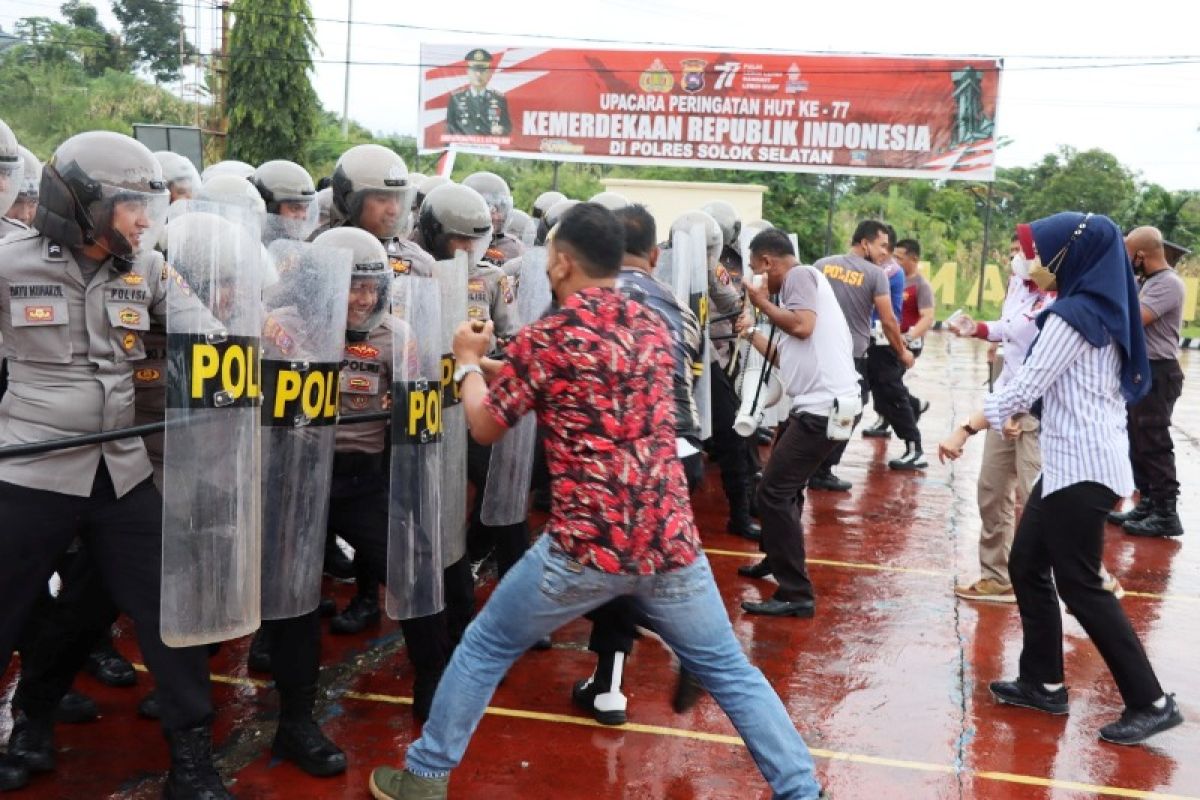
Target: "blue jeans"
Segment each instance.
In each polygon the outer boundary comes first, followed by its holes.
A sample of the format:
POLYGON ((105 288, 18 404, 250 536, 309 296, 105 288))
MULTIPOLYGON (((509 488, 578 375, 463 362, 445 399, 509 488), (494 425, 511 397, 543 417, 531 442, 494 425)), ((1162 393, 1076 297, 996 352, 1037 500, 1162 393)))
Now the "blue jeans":
POLYGON ((407 749, 406 769, 422 777, 443 777, 458 765, 498 683, 514 661, 541 638, 614 597, 630 595, 656 631, 729 716, 778 800, 810 800, 820 793, 811 756, 779 698, 758 669, 751 665, 736 639, 706 558, 702 555, 689 567, 649 576, 609 574, 578 564, 543 535, 509 572, 467 630, 439 684, 430 717, 419 739, 407 749))

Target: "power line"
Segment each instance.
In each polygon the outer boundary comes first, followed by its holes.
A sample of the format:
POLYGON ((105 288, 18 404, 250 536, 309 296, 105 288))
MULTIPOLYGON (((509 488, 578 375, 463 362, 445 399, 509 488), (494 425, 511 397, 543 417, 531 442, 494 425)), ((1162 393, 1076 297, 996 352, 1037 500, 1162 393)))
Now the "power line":
MULTIPOLYGON (((1187 59, 1131 61, 1121 63, 1085 64, 1068 64, 1016 67, 978 66, 980 72, 1067 71, 1113 69, 1200 64, 1200 56, 1192 56, 1187 59)), ((437 68, 451 66, 446 64, 415 61, 375 61, 313 58, 304 56, 252 55, 241 54, 237 58, 252 61, 272 63, 354 65, 358 66, 422 68, 437 68)), ((914 66, 910 68, 900 67, 893 64, 882 64, 875 66, 836 68, 806 68, 805 75, 811 75, 937 74, 947 72, 951 67, 914 66)), ((645 70, 641 68, 621 69, 547 65, 538 67, 508 68, 502 71, 519 72, 577 73, 619 75, 639 75, 645 70)), ((66 39, 35 39, 18 33, 14 37, 29 45, 59 45, 87 49, 109 49, 109 45, 92 44, 66 39)), ((210 51, 195 54, 201 58, 233 58, 210 51)), ((161 56, 161 53, 145 53, 150 56, 161 56)))
MULTIPOLYGON (((664 47, 683 50, 705 50, 756 53, 770 53, 797 56, 834 56, 945 59, 1001 59, 1006 57, 991 53, 892 53, 873 51, 830 50, 824 51, 799 51, 789 48, 753 47, 738 45, 660 41, 640 41, 595 37, 480 30, 359 19, 350 21, 350 25, 440 33, 449 33, 494 39, 505 37, 554 41, 620 45, 627 47, 664 47)), ((1196 54, 1112 54, 1078 55, 1055 53, 1051 54, 1020 54, 1009 58, 1050 61, 1119 61, 1118 67, 1184 63, 1199 63, 1196 54)), ((297 15, 251 9, 243 12, 243 16, 260 16, 293 19, 297 15)), ((7 0, 20 5, 57 9, 56 5, 35 0, 7 0)), ((309 16, 310 21, 346 26, 347 19, 309 16)), ((440 66, 391 62, 364 62, 351 61, 351 65, 360 64, 392 66, 440 66)), ((180 7, 179 0, 153 0, 158 3, 176 8, 180 7)), ((1007 67, 1011 70, 1030 70, 1053 69, 1049 67, 1007 67)), ((209 9, 220 9, 222 4, 208 0, 203 0, 209 9)), ((345 60, 314 62, 345 64, 345 60)), ((1103 68, 1104 64, 1079 68, 1103 68)))

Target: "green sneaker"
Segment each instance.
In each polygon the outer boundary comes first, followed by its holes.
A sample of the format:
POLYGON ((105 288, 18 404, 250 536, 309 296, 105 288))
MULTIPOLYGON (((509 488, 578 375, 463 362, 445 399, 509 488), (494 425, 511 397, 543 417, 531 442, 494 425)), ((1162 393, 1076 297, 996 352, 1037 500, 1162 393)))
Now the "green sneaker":
POLYGON ((373 797, 377 800, 447 800, 449 777, 433 778, 424 778, 402 770, 389 767, 377 767, 370 775, 369 788, 373 797))

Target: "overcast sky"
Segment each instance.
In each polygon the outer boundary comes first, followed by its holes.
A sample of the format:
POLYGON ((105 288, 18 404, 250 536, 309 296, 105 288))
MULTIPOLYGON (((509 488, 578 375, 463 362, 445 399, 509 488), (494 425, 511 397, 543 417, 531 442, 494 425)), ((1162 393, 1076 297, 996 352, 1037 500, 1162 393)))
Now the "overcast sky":
MULTIPOLYGON (((783 49, 795 52, 852 52, 999 56, 1005 58, 996 133, 1013 141, 997 154, 1000 166, 1029 165, 1060 145, 1108 150, 1147 179, 1173 189, 1200 189, 1200 52, 1193 15, 1186 3, 1146 0, 1123 7, 1125 14, 1101 11, 1102 4, 1015 0, 1005 3, 937 2, 903 3, 868 0, 786 4, 778 2, 719 2, 715 0, 463 0, 417 3, 388 0, 311 0, 320 48, 314 83, 325 107, 340 112, 344 94, 347 9, 353 2, 352 61, 388 65, 351 65, 349 116, 379 133, 416 134, 419 45, 423 42, 467 42, 479 46, 515 44, 616 49, 655 49, 646 43, 671 43, 698 49, 783 49), (1157 66, 1123 66, 1173 56, 1191 56, 1191 62, 1157 66), (612 44, 577 42, 572 36, 614 40, 612 44), (1102 57, 1100 61, 1080 60, 1078 56, 1102 57)), ((0 0, 0 24, 9 29, 17 16, 54 13, 55 0, 0 0)), ((217 17, 208 0, 199 0, 200 45, 208 50, 217 17)), ((196 0, 182 0, 189 25, 196 19, 196 0)))

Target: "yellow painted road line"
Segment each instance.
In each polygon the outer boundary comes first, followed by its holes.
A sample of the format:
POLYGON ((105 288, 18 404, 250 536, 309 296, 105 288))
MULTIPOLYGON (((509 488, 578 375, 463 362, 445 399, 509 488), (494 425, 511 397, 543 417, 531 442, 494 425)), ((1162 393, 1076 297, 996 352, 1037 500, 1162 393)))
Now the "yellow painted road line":
MULTIPOLYGON (((490 706, 484 711, 487 716, 501 717, 685 739, 716 744, 744 747, 744 741, 739 736, 628 722, 620 726, 606 726, 590 718, 543 712, 490 706)), ((1058 779, 1001 772, 962 770, 961 774, 983 780, 1088 793, 1104 797, 1131 798, 1135 800, 1200 800, 1200 797, 1171 794, 1127 788, 1096 785, 1058 779)), ((949 765, 890 758, 810 747, 811 754, 816 758, 912 771, 952 775, 956 774, 954 767, 949 765)), ((375 693, 347 691, 341 697, 345 699, 394 705, 413 705, 412 697, 375 693)), ((212 674, 212 682, 259 689, 270 687, 270 682, 258 679, 212 674)), ((136 670, 146 672, 144 664, 133 664, 136 670)))
MULTIPOLYGON (((935 577, 947 577, 953 574, 948 570, 939 570, 843 561, 808 558, 806 564, 858 570, 924 575, 935 577)), ((1174 594, 1160 594, 1127 590, 1124 596, 1155 600, 1173 600, 1200 603, 1200 597, 1174 594)), ((756 552, 705 548, 704 552, 709 555, 747 559, 758 559, 762 557, 762 552, 756 552)))

